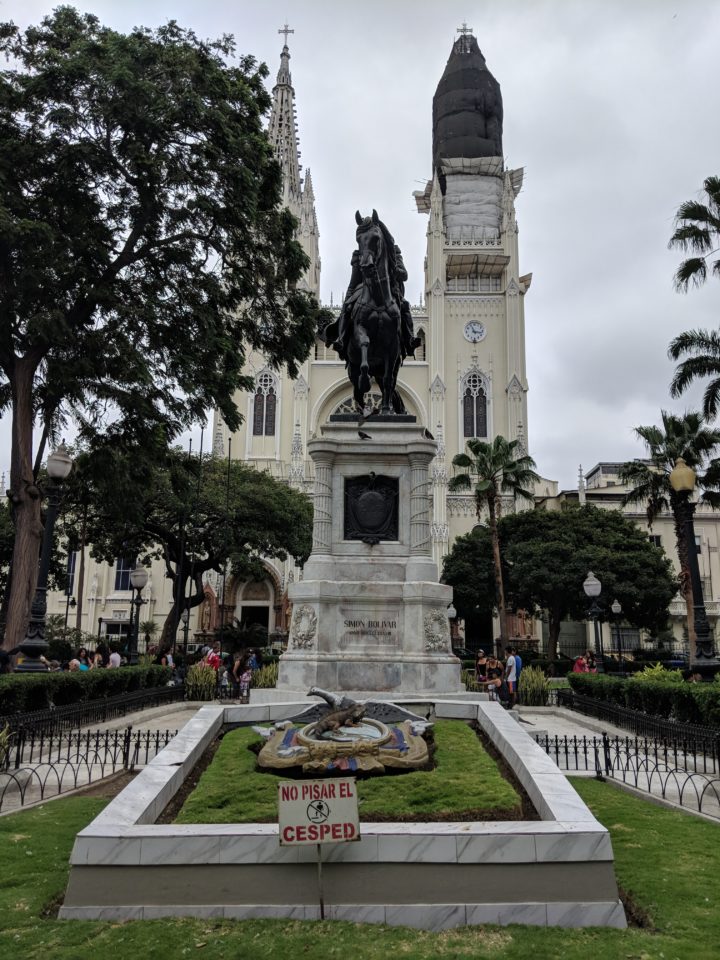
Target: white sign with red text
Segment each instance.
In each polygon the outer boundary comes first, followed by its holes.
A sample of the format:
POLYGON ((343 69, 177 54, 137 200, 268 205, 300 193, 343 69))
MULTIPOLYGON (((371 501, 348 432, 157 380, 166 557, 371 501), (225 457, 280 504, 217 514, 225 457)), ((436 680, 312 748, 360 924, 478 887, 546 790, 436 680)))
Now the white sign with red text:
POLYGON ((341 779, 282 781, 278 784, 278 809, 279 839, 281 845, 337 843, 360 840, 360 834, 356 781, 352 778, 341 779))

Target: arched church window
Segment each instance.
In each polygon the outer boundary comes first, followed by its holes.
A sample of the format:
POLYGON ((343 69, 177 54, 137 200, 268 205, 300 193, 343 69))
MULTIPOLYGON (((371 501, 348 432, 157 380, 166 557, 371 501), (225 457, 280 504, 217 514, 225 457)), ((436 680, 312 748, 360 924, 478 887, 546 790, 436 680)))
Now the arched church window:
POLYGON ((421 342, 419 347, 415 350, 415 359, 419 361, 426 361, 427 357, 426 348, 426 337, 425 330, 420 327, 416 335, 421 342))
POLYGON ((256 380, 256 391, 254 396, 253 419, 253 436, 270 436, 275 434, 277 396, 277 387, 275 379, 269 372, 262 372, 256 380))
POLYGON ((487 436, 487 398, 484 383, 479 373, 471 373, 464 379, 462 400, 463 404, 463 434, 465 438, 483 438, 487 436))

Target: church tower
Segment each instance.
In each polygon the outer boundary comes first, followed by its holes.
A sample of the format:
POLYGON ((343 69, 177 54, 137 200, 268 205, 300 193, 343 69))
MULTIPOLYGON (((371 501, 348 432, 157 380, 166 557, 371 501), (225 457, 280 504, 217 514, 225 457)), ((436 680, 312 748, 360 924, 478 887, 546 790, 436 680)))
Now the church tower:
POLYGON ((289 66, 290 56, 286 35, 293 32, 285 26, 280 32, 285 34, 285 43, 282 50, 280 67, 275 85, 272 90, 273 102, 268 129, 268 138, 274 148, 276 157, 282 168, 283 192, 283 203, 299 221, 297 238, 311 261, 304 280, 304 288, 319 298, 320 280, 319 234, 314 202, 315 198, 309 168, 303 180, 301 176, 300 151, 298 141, 294 90, 289 66))
POLYGON ((490 72, 476 39, 464 25, 452 49, 433 101, 432 177, 425 189, 414 193, 418 211, 428 215, 425 285, 428 330, 427 352, 430 400, 430 423, 441 443, 433 474, 433 535, 438 563, 457 535, 468 531, 476 522, 473 498, 447 493, 452 457, 463 450, 470 437, 490 441, 497 435, 519 440, 527 453, 527 386, 525 356, 524 297, 530 285, 531 275, 520 275, 515 200, 522 186, 523 170, 505 169, 502 144, 503 107, 500 86, 490 72))

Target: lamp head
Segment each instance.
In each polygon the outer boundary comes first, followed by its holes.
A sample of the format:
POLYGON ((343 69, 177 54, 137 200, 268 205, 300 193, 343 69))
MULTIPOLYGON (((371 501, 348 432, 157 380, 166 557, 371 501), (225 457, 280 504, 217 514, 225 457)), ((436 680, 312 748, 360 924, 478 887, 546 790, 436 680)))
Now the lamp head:
POLYGON ((188 624, 187 623, 189 619, 189 611, 187 607, 184 607, 181 613, 181 619, 183 623, 184 624, 188 624))
POLYGON ((686 464, 685 459, 681 457, 676 459, 675 465, 670 474, 669 480, 672 487, 677 493, 684 492, 691 493, 695 485, 695 472, 686 464))
POLYGON ((455 619, 457 616, 457 610, 451 602, 447 609, 447 614, 449 619, 455 619))
POLYGON ((49 455, 46 466, 47 472, 51 479, 61 482, 65 480, 71 472, 73 461, 65 445, 61 444, 58 448, 49 455))
POLYGON ((130 582, 133 589, 140 591, 146 586, 148 579, 148 572, 143 566, 138 565, 130 572, 130 582))
POLYGON ((622 612, 622 607, 619 601, 616 598, 611 605, 611 609, 614 615, 617 616, 622 612))
POLYGON ((595 598, 600 595, 602 587, 601 583, 598 578, 594 575, 592 571, 589 571, 588 575, 583 584, 583 588, 586 595, 590 598, 595 598))

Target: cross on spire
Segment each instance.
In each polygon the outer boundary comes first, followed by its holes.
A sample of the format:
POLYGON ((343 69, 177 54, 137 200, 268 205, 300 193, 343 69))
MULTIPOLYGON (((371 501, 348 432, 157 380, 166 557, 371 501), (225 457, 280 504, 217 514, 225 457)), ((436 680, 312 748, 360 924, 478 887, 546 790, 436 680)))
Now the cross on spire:
POLYGON ((472 33, 472 27, 468 27, 464 20, 461 28, 457 28, 457 32, 463 35, 464 37, 472 33))
POLYGON ((283 28, 279 29, 278 32, 284 34, 285 38, 284 45, 287 46, 287 40, 288 34, 294 34, 294 29, 289 29, 287 22, 286 21, 283 28))

